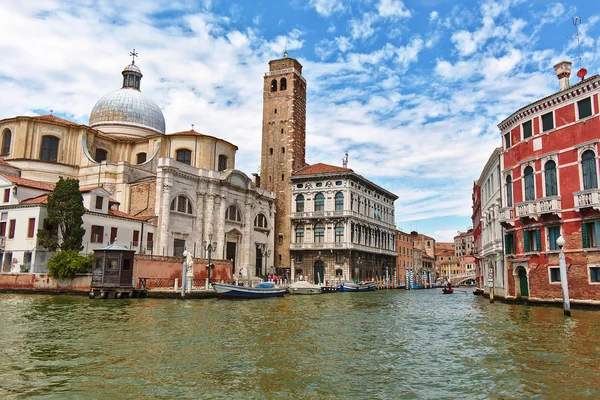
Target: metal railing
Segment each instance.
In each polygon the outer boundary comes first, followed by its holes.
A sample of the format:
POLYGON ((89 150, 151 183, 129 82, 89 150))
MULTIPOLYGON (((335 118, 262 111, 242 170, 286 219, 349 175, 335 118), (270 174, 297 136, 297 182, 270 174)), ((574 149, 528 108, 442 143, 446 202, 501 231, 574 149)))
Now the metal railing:
POLYGON ((175 278, 138 278, 139 285, 138 286, 139 290, 150 290, 154 289, 173 290, 175 283, 175 278))

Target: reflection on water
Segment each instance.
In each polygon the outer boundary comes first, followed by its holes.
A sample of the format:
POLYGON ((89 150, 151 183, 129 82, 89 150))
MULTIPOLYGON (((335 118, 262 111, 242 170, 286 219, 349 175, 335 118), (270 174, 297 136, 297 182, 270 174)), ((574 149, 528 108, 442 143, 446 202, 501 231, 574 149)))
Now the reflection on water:
POLYGON ((600 368, 600 312, 575 310, 571 319, 563 317, 561 309, 492 304, 469 293, 444 296, 437 290, 423 291, 380 291, 372 293, 343 293, 318 296, 299 296, 251 301, 193 300, 186 301, 141 299, 101 300, 61 296, 0 295, 0 398, 202 398, 379 398, 383 399, 452 397, 475 398, 599 398, 600 394, 597 372, 600 368))

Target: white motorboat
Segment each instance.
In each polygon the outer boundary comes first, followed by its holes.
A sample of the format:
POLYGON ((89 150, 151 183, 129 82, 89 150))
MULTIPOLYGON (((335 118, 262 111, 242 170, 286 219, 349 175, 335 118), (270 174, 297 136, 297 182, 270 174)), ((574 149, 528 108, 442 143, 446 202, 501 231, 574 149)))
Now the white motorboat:
POLYGON ((314 284, 312 284, 306 281, 298 281, 288 286, 288 292, 291 294, 308 295, 317 294, 321 294, 321 286, 314 284))

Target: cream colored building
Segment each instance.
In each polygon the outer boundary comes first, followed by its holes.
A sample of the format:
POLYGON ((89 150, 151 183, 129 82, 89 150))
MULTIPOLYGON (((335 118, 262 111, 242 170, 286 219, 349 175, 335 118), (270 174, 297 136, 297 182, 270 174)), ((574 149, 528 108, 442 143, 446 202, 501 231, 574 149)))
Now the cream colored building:
MULTIPOLYGON (((157 217, 159 237, 152 239, 153 246, 144 251, 167 255, 181 254, 184 247, 201 257, 202 242, 212 233, 217 245, 214 257, 233 259, 238 267, 253 266, 260 257, 255 254, 257 247, 265 245, 272 250, 273 235, 266 235, 273 226, 273 194, 256 186, 246 175, 235 169, 236 146, 224 140, 192 130, 167 134, 164 116, 159 107, 140 91, 142 72, 133 62, 122 71, 122 87, 103 96, 92 109, 88 125, 78 124, 52 115, 36 116, 19 116, 0 120, 0 171, 41 182, 55 183, 59 176, 79 179, 81 186, 101 186, 119 205, 119 211, 135 217, 157 217), (233 204, 244 220, 227 222, 229 209, 233 204), (260 227, 255 228, 254 220, 260 220, 260 227)), ((145 236, 140 241, 149 241, 145 236)))

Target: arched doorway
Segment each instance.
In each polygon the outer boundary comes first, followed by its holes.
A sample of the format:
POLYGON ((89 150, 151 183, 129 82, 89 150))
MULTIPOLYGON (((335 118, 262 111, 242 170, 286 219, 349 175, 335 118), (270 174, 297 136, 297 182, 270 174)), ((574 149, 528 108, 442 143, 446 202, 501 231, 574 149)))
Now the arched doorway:
POLYGON ((313 272, 313 282, 315 283, 319 283, 324 281, 324 264, 322 260, 317 260, 314 265, 313 272))
POLYGON ((517 274, 519 282, 517 283, 519 284, 518 291, 516 289, 517 295, 517 297, 521 296, 522 297, 528 297, 529 295, 528 280, 527 273, 526 269, 522 266, 518 266, 520 267, 517 267, 517 274))

